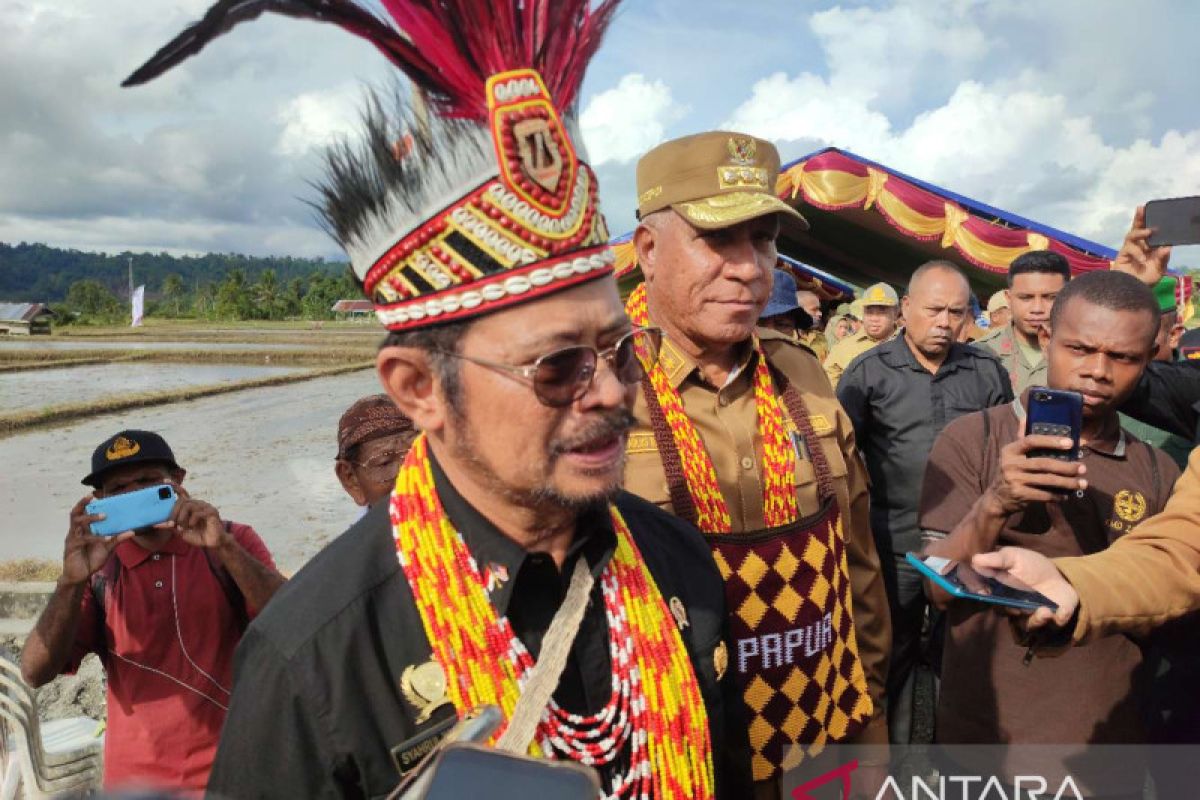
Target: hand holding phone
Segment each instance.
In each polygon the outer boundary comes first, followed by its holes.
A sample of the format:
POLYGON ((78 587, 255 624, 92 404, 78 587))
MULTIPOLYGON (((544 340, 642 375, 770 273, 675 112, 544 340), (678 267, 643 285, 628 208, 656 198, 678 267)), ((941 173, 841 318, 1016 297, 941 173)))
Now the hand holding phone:
POLYGON ((96 536, 113 536, 126 531, 134 531, 162 523, 170 518, 177 499, 177 494, 172 486, 165 484, 139 490, 97 499, 87 504, 86 511, 91 515, 103 515, 103 519, 90 523, 91 533, 96 536))
POLYGON ((69 514, 69 526, 64 545, 63 566, 60 581, 68 585, 78 585, 88 580, 93 573, 102 568, 118 544, 133 536, 132 532, 106 537, 98 537, 91 532, 91 524, 104 520, 102 515, 89 513, 87 507, 95 499, 90 495, 79 500, 69 514))
MULTIPOLYGON (((1072 422, 1069 426, 1070 434, 1062 435, 1063 428, 1052 422, 1040 411, 1036 413, 1038 423, 1035 428, 1035 413, 1027 412, 1027 434, 1001 448, 999 470, 985 496, 991 513, 1008 515, 1022 511, 1030 502, 1059 502, 1072 493, 1087 490, 1086 468, 1078 459, 1080 424, 1072 422)), ((1052 390, 1033 388, 1029 393, 1031 409, 1039 392, 1053 394, 1052 390)))
POLYGON ((921 557, 911 552, 906 554, 906 560, 924 576, 954 597, 1031 612, 1044 608, 1054 612, 1059 607, 1053 601, 1014 578, 998 574, 993 577, 981 574, 965 564, 936 556, 921 557))
POLYGON ((1153 230, 1147 242, 1152 247, 1200 244, 1200 196, 1154 200, 1145 204, 1145 226, 1153 230))

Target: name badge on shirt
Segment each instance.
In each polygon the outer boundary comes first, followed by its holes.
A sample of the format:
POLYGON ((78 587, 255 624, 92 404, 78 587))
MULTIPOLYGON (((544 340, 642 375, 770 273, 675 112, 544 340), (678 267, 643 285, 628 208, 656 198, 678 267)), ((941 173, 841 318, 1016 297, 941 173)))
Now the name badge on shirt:
POLYGON ((440 722, 428 730, 391 748, 390 753, 394 764, 399 773, 403 777, 422 762, 427 755, 435 749, 457 722, 457 718, 452 715, 447 719, 440 722))
POLYGON ((793 431, 790 435, 791 441, 798 461, 803 461, 810 462, 811 458, 807 443, 799 432, 793 431))

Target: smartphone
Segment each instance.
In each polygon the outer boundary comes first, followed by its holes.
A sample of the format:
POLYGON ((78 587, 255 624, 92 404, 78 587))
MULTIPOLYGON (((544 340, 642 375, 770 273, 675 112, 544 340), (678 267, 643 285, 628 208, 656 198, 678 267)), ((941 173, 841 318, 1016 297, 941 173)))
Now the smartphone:
POLYGON ((92 534, 99 536, 113 536, 129 530, 136 530, 164 522, 169 519, 178 496, 171 485, 158 485, 135 491, 94 500, 86 505, 87 514, 105 514, 105 519, 91 523, 92 534))
POLYGON ((1147 242, 1153 247, 1168 245, 1187 245, 1200 244, 1200 196, 1155 200, 1145 203, 1145 222, 1147 227, 1155 229, 1147 242))
POLYGON ((1031 611, 1044 607, 1056 611, 1058 606, 1048 598, 1012 578, 999 579, 983 575, 963 563, 935 556, 921 557, 909 551, 905 559, 924 576, 935 583, 952 596, 979 602, 1031 611))
POLYGON ((575 762, 532 758, 478 745, 459 743, 448 746, 440 753, 432 769, 432 780, 424 797, 428 800, 462 800, 466 798, 486 798, 490 800, 528 800, 532 798, 553 798, 557 800, 592 800, 600 795, 600 782, 595 770, 575 762))
POLYGON ((1037 387, 1029 389, 1025 434, 1059 436, 1072 439, 1073 445, 1070 450, 1058 450, 1042 449, 1029 451, 1027 458, 1053 458, 1066 461, 1078 461, 1082 422, 1082 396, 1075 392, 1037 387))

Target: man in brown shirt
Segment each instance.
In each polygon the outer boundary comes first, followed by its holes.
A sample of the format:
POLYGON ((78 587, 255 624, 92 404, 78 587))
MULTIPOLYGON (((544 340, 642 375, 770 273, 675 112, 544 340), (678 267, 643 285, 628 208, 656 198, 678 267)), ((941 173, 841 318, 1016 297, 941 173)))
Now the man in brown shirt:
MULTIPOLYGON (((1069 283, 1058 297, 1048 325, 1039 334, 1047 357, 1049 387, 1080 392, 1085 400, 1079 462, 1027 456, 1034 449, 1070 449, 1070 440, 1047 436, 1023 436, 1026 396, 1011 404, 964 417, 949 425, 935 444, 926 471, 920 514, 921 528, 946 538, 926 546, 926 553, 964 562, 999 545, 1018 545, 1053 557, 1096 553, 1164 507, 1179 471, 1169 457, 1121 430, 1115 409, 1132 390, 1151 356, 1159 318, 1151 292, 1130 276, 1108 272, 1088 274, 1069 283)), ((1124 638, 1110 638, 1090 648, 1074 649, 1055 659, 1028 659, 1004 616, 976 603, 950 603, 938 719, 938 740, 950 744, 1115 744, 1140 742, 1144 736, 1134 675, 1143 659, 1137 645, 1124 638)), ((1130 763, 1110 763, 1070 771, 1080 786, 1100 797, 1141 796, 1142 773, 1130 763)), ((1031 765, 1025 759, 1004 766, 1012 773, 1062 775, 1062 762, 1031 765)), ((949 599, 938 589, 929 587, 935 603, 949 599)))
POLYGON ((727 580, 727 598, 734 641, 729 661, 744 686, 752 687, 758 666, 782 679, 759 698, 748 687, 746 696, 759 797, 778 796, 777 779, 788 749, 778 750, 778 733, 785 731, 791 742, 812 743, 819 734, 804 721, 821 677, 840 672, 817 664, 814 658, 847 658, 845 677, 855 701, 822 705, 820 714, 839 706, 819 737, 885 743, 887 734, 883 697, 890 632, 886 597, 869 523, 866 471, 856 449, 853 430, 813 353, 780 334, 754 327, 770 292, 780 224, 808 225, 772 193, 780 162, 772 144, 745 135, 714 132, 665 143, 643 157, 638 166, 639 219, 633 242, 647 283, 631 297, 629 312, 635 323, 661 327, 663 334, 657 377, 646 380, 635 407, 637 422, 627 446, 626 488, 691 521, 708 535, 727 580), (816 551, 785 553, 752 578, 745 577, 760 557, 756 552, 735 563, 729 549, 769 540, 789 527, 809 525, 822 536, 834 531, 828 550, 842 553, 838 575, 822 571, 830 566, 816 551), (828 599, 811 592, 827 578, 837 584, 844 572, 847 602, 809 623, 795 621, 828 599), (764 379, 770 383, 767 420, 789 428, 783 448, 767 449, 759 410, 764 379), (780 522, 768 499, 795 499, 793 516, 780 522), (705 496, 695 480, 681 481, 680 465, 710 482, 705 496), (718 507, 722 523, 712 527, 696 515, 718 507), (764 633, 756 625, 779 614, 789 620, 764 633), (741 582, 758 582, 748 597, 735 595, 741 582), (794 664, 787 683, 777 668, 794 664), (755 631, 738 634, 743 623, 755 631))

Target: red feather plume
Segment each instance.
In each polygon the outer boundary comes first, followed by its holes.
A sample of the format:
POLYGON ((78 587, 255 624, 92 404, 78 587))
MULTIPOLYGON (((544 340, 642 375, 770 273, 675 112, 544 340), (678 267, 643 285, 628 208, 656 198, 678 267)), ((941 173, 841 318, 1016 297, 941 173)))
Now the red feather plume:
POLYGON ((437 111, 444 116, 486 121, 488 117, 484 88, 488 76, 513 69, 534 68, 541 74, 557 107, 565 110, 573 107, 588 63, 596 51, 620 0, 604 0, 593 10, 590 0, 380 0, 396 25, 390 24, 353 0, 219 0, 200 21, 188 27, 121 84, 125 87, 144 83, 171 69, 235 26, 267 12, 335 24, 373 44, 420 88, 437 111))

